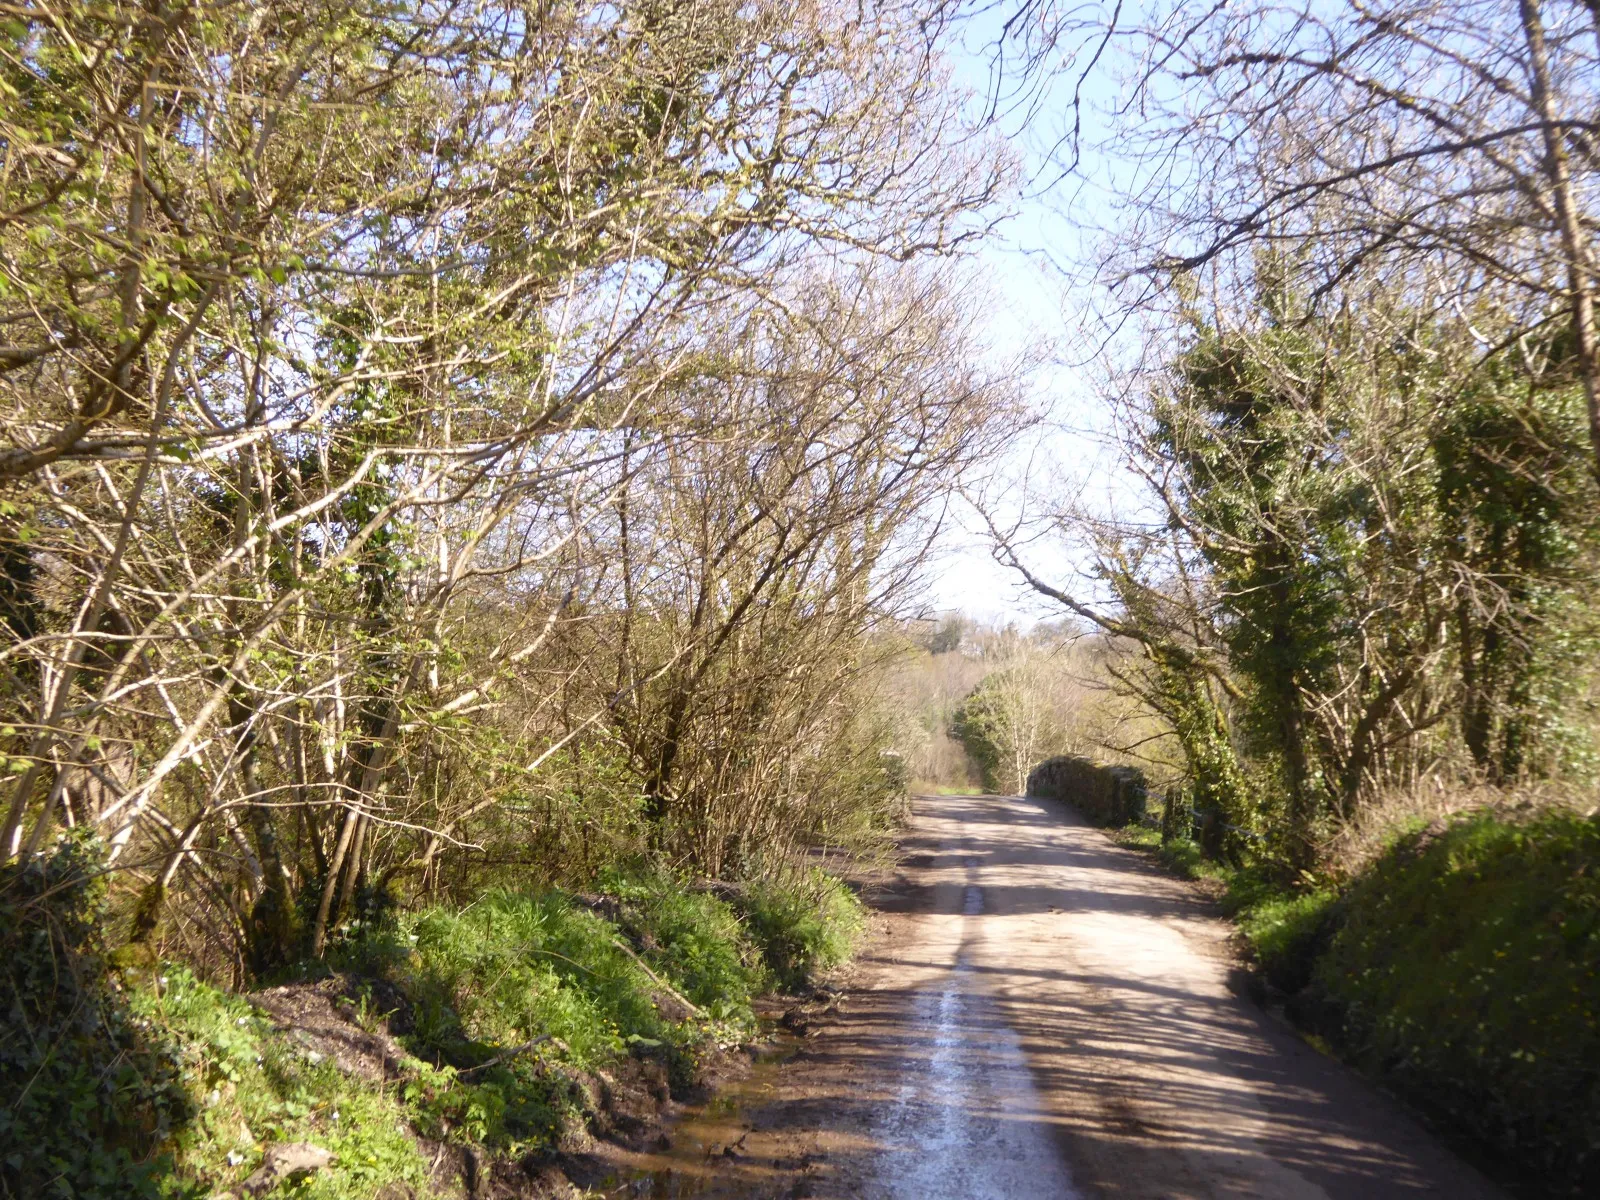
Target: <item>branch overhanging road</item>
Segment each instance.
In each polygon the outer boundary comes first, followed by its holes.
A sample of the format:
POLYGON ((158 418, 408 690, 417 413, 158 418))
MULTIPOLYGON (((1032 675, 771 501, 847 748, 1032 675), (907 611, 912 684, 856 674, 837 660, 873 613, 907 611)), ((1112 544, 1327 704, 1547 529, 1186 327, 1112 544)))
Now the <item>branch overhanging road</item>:
POLYGON ((653 1195, 851 1198, 866 1200, 1037 1200, 1259 1197, 1275 1200, 1372 1200, 1426 1196, 1478 1200, 1503 1194, 1433 1139, 1401 1107, 1344 1067, 1319 1054, 1241 994, 1227 926, 1191 888, 1107 839, 1062 805, 1019 798, 960 796, 917 799, 898 882, 877 897, 887 925, 856 971, 847 1000, 793 1061, 757 1077, 734 1108, 685 1124, 668 1171, 653 1163, 653 1195))

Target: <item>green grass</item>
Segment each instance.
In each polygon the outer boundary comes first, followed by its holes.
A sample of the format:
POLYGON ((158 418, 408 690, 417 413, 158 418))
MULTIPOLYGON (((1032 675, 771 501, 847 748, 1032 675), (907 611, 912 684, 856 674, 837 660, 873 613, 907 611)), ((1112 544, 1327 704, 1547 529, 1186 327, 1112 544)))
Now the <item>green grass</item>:
POLYGON ((1160 831, 1143 825, 1129 825, 1124 828, 1108 831, 1118 843, 1151 853, 1171 871, 1184 878, 1194 880, 1224 878, 1228 872, 1226 867, 1206 860, 1197 844, 1186 839, 1176 839, 1163 843, 1160 831))
POLYGON ((766 980, 758 951, 730 907, 712 896, 681 891, 667 877, 607 880, 607 890, 622 902, 622 924, 613 924, 557 890, 540 893, 491 892, 461 911, 439 908, 401 917, 392 928, 370 934, 350 951, 364 968, 391 983, 406 1000, 400 1018, 409 1048, 435 1065, 469 1070, 537 1037, 555 1038, 536 1054, 521 1055, 474 1075, 475 1094, 450 1110, 450 1089, 426 1089, 436 1126, 470 1126, 472 1139, 504 1152, 517 1152, 553 1142, 563 1122, 581 1119, 561 1081, 547 1068, 554 1062, 587 1072, 630 1052, 660 1056, 677 1087, 691 1079, 698 1056, 706 1046, 736 1042, 755 1030, 750 1001, 766 980), (697 1015, 682 1010, 667 988, 696 1005, 697 1015))
POLYGON ((1265 979, 1281 993, 1292 995, 1304 989, 1311 980, 1320 956, 1324 953, 1338 921, 1338 893, 1330 888, 1320 888, 1298 894, 1280 894, 1262 898, 1237 910, 1236 919, 1265 979))
POLYGON ((334 1166, 272 1195, 367 1200, 394 1184, 425 1191, 428 1176, 417 1136, 475 1144, 506 1157, 549 1147, 573 1124, 584 1124, 589 1096, 572 1080, 629 1054, 659 1059, 675 1088, 691 1079, 700 1055, 754 1033, 753 997, 775 984, 796 988, 848 956, 863 925, 861 906, 849 889, 821 872, 733 889, 734 904, 666 873, 603 877, 604 902, 582 904, 563 891, 489 891, 463 909, 431 908, 355 928, 332 948, 329 963, 365 989, 364 1022, 388 1019, 411 1055, 397 1079, 375 1082, 343 1073, 332 1060, 278 1031, 246 1001, 201 982, 180 965, 121 976, 110 969, 97 940, 103 892, 88 849, 70 846, 59 864, 0 889, 8 922, 0 925, 14 1002, 0 1046, 0 1068, 18 1100, 0 1108, 0 1197, 197 1199, 243 1182, 273 1142, 311 1141, 337 1155, 334 1166), (551 1038, 529 1052, 505 1053, 537 1038, 551 1038), (377 995, 394 1011, 374 1011, 377 995))
POLYGON ((864 910, 859 900, 841 881, 816 869, 807 875, 786 883, 766 882, 751 886, 745 900, 745 919, 778 983, 794 991, 804 987, 817 975, 848 960, 865 928, 864 910))
POLYGON ((462 912, 433 909, 401 922, 402 935, 411 943, 412 955, 392 968, 389 975, 409 1000, 413 1041, 468 1066, 544 1033, 562 1039, 577 1067, 591 1068, 623 1052, 630 1038, 687 1041, 691 1035, 664 1021, 652 1003, 649 977, 616 945, 617 929, 558 893, 535 895, 500 892, 487 895, 462 912))
MULTIPOLYGON (((333 1062, 270 1033, 270 1025, 244 1001, 196 980, 186 969, 170 965, 161 978, 131 992, 134 1010, 180 1044, 184 1082, 195 1100, 196 1116, 180 1128, 169 1146, 176 1168, 159 1179, 160 1195, 189 1198, 209 1197, 217 1186, 242 1181, 260 1162, 262 1146, 277 1142, 310 1141, 335 1153, 335 1164, 292 1189, 292 1195, 305 1200, 365 1200, 393 1182, 425 1186, 427 1167, 409 1130, 411 1120, 399 1091, 344 1074, 333 1062)), ((287 1185, 274 1194, 290 1194, 287 1185)))
POLYGON ((681 1082, 701 1048, 751 1030, 750 994, 764 979, 757 950, 728 906, 709 896, 676 893, 665 879, 616 885, 631 900, 627 931, 557 893, 489 892, 465 909, 431 908, 361 932, 335 950, 334 964, 386 983, 404 1000, 395 1018, 413 1054, 401 1080, 381 1087, 342 1073, 330 1060, 316 1061, 290 1040, 276 1036, 245 1002, 199 983, 181 969, 169 968, 165 985, 140 993, 140 1014, 185 1046, 186 1078, 200 1111, 173 1141, 177 1170, 166 1180, 166 1194, 186 1196, 238 1181, 259 1163, 261 1142, 310 1140, 335 1152, 337 1163, 292 1194, 310 1197, 367 1197, 393 1182, 423 1186, 426 1173, 411 1133, 485 1146, 495 1154, 513 1155, 553 1145, 565 1124, 584 1122, 583 1098, 567 1085, 568 1073, 596 1069, 630 1052, 662 1055, 681 1082), (645 941, 644 955, 659 978, 705 1007, 708 1019, 668 1019, 657 1005, 660 987, 623 947, 629 932, 645 941), (556 1039, 531 1052, 492 1062, 497 1056, 543 1035, 556 1039))
POLYGON ((769 983, 760 948, 732 906, 709 893, 693 891, 688 882, 662 873, 639 877, 608 875, 601 880, 601 890, 625 904, 627 931, 648 945, 646 952, 653 964, 671 976, 685 996, 714 1018, 747 1029, 754 1020, 748 1001, 769 983))

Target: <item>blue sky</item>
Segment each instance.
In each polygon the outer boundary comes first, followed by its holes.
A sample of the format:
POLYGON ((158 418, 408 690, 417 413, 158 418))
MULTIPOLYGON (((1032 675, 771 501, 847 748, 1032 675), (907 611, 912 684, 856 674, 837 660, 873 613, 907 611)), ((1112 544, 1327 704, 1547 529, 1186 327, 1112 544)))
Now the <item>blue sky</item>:
MULTIPOLYGON (((1039 192, 1038 181, 1050 173, 1040 148, 1052 143, 1067 114, 1067 92, 1060 87, 1041 101, 1027 126, 1014 117, 1005 132, 1024 159, 1029 182, 1012 218, 979 254, 976 275, 991 293, 980 308, 986 337, 998 355, 1007 356, 1027 347, 1045 348, 1045 359, 1028 379, 1027 400, 1044 419, 1040 428, 1017 440, 999 467, 989 496, 1001 509, 1035 511, 1066 493, 1102 508, 1127 484, 1103 435, 1107 418, 1089 369, 1073 361, 1083 351, 1075 336, 1088 325, 1090 297, 1072 288, 1058 265, 1075 261, 1084 226, 1105 227, 1105 192, 1070 184, 1039 192)), ((937 609, 958 609, 988 619, 1025 625, 1060 613, 1021 584, 1014 573, 994 562, 976 516, 958 506, 929 573, 928 602, 937 609)), ((1055 580, 1073 576, 1073 562, 1060 547, 1041 541, 1030 550, 1030 566, 1055 580)), ((959 82, 977 92, 987 84, 987 63, 980 48, 952 58, 959 82)), ((1087 144, 1096 141, 1095 108, 1109 95, 1110 77, 1102 73, 1088 83, 1087 144)), ((1105 173, 1090 144, 1084 166, 1091 179, 1105 173)), ((969 32, 969 43, 981 47, 987 35, 981 28, 969 32)))

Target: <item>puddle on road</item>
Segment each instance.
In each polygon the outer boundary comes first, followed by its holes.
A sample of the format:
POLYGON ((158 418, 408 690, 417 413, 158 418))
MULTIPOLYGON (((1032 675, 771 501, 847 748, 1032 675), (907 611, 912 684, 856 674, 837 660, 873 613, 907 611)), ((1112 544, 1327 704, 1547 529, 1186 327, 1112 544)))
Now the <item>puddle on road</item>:
MULTIPOLYGON (((760 1050, 747 1076, 724 1087, 704 1105, 691 1109, 670 1127, 670 1148, 634 1156, 645 1164, 603 1182, 597 1189, 599 1196, 656 1200, 683 1200, 690 1197, 730 1197, 765 1194, 761 1186, 770 1172, 742 1155, 744 1140, 750 1129, 744 1110, 769 1099, 776 1085, 778 1071, 801 1049, 797 1039, 783 1034, 760 1050), (731 1178, 727 1169, 730 1158, 740 1166, 737 1178, 731 1178)), ((779 1163, 779 1169, 798 1164, 779 1163)))

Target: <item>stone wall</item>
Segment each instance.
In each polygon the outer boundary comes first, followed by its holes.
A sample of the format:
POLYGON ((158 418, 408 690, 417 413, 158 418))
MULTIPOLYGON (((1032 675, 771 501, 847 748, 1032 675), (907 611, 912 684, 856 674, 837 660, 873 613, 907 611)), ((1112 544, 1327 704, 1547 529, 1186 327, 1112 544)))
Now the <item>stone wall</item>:
POLYGON ((1146 799, 1146 783, 1142 772, 1133 767, 1109 766, 1078 756, 1063 756, 1045 760, 1033 768, 1028 777, 1026 795, 1033 798, 1054 799, 1071 803, 1093 823, 1106 826, 1121 826, 1140 820, 1144 815, 1146 799))

